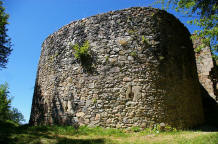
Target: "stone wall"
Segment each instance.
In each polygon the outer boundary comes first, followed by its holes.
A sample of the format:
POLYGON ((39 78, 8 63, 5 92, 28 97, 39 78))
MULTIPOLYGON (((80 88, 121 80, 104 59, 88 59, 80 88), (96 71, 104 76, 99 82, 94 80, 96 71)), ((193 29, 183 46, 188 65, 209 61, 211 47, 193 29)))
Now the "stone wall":
MULTIPOLYGON (((196 59, 197 69, 200 85, 202 101, 203 101, 203 107, 205 119, 205 122, 210 125, 213 125, 213 127, 217 127, 218 129, 218 67, 216 63, 212 58, 211 51, 209 46, 205 46, 201 51, 195 53, 196 59)), ((202 39, 198 39, 193 42, 194 44, 194 49, 202 44, 202 39)))
POLYGON ((158 9, 134 7, 132 8, 110 12, 75 21, 63 27, 45 40, 42 47, 34 93, 30 122, 31 125, 50 124, 57 124, 70 125, 77 124, 82 125, 124 128, 135 126, 145 127, 149 127, 155 124, 164 123, 179 128, 186 128, 201 124, 204 120, 195 60, 193 48, 189 33, 182 23, 172 15, 158 9), (73 47, 77 44, 83 46, 87 41, 89 44, 89 54, 85 61, 74 56, 75 52, 73 47))
MULTIPOLYGON (((211 51, 209 46, 205 46, 207 47, 202 48, 202 50, 198 52, 195 53, 196 59, 197 69, 199 80, 202 85, 211 97, 218 102, 218 68, 215 61, 212 58, 212 56, 211 51)), ((194 41, 194 48, 202 44, 201 39, 198 39, 194 41)))

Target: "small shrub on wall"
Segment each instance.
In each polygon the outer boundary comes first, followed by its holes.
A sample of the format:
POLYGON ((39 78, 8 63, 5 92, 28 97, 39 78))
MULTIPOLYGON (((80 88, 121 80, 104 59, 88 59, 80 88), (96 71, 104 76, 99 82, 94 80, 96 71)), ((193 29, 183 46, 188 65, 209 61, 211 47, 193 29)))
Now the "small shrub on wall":
POLYGON ((75 51, 74 55, 75 57, 76 58, 81 60, 85 58, 90 56, 89 49, 90 46, 88 41, 85 41, 83 45, 81 46, 80 46, 77 44, 74 45, 73 48, 75 51))
POLYGON ((96 63, 95 58, 97 58, 93 55, 95 55, 93 51, 90 50, 90 46, 89 41, 85 41, 80 47, 79 44, 76 44, 72 46, 72 47, 74 51, 74 53, 73 54, 76 59, 80 61, 83 68, 85 72, 93 73, 95 71, 95 67, 94 64, 96 63))

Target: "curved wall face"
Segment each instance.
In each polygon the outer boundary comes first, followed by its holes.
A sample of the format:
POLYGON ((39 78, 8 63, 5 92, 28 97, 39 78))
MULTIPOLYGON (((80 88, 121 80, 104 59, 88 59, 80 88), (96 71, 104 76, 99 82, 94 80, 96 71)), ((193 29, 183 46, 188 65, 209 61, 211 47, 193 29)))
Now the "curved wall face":
POLYGON ((94 16, 70 23, 48 37, 43 44, 38 69, 33 101, 30 123, 35 125, 46 124, 62 124, 71 125, 75 124, 86 125, 93 125, 107 127, 119 127, 124 128, 133 126, 148 127, 162 122, 177 128, 184 128, 193 126, 203 122, 203 114, 193 48, 188 30, 173 16, 163 11, 151 8, 132 8, 111 12, 94 16), (75 45, 82 45, 89 43, 89 55, 81 59, 75 58, 75 45))

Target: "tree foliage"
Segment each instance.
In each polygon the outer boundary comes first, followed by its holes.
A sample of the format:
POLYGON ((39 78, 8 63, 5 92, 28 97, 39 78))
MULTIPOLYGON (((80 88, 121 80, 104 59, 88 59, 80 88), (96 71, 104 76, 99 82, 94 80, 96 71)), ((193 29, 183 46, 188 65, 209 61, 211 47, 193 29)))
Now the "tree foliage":
POLYGON ((9 113, 9 119, 15 122, 15 123, 19 123, 23 121, 25 121, 23 114, 16 108, 12 108, 9 113))
POLYGON ((0 120, 5 120, 9 119, 9 115, 11 106, 11 99, 10 99, 8 94, 9 94, 8 88, 7 84, 3 84, 1 85, 0 86, 0 120))
POLYGON ((9 120, 15 122, 15 123, 19 123, 23 121, 25 121, 23 115, 19 112, 17 108, 12 108, 11 105, 11 99, 9 95, 9 92, 7 83, 5 84, 1 84, 0 87, 0 121, 5 121, 9 120))
POLYGON ((154 3, 160 3, 162 4, 162 8, 167 10, 167 9, 171 7, 177 11, 177 12, 181 12, 184 16, 193 17, 193 20, 187 22, 190 24, 194 24, 200 27, 202 29, 200 30, 196 30, 194 33, 196 34, 191 37, 194 39, 204 38, 202 46, 199 46, 198 50, 199 50, 206 45, 210 45, 213 52, 215 58, 217 59, 218 46, 217 41, 218 31, 218 27, 217 23, 218 19, 218 1, 216 0, 158 0, 154 3))
POLYGON ((8 29, 6 27, 8 23, 8 21, 9 15, 5 13, 5 9, 2 5, 2 1, 0 1, 0 69, 3 68, 5 68, 8 61, 8 57, 10 54, 12 50, 11 40, 10 39, 7 34, 8 29))

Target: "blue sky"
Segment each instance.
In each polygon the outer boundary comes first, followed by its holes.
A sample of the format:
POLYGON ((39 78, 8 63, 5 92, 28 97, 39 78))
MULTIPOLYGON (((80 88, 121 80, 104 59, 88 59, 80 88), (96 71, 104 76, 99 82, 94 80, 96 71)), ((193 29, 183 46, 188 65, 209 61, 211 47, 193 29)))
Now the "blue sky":
MULTIPOLYGON (((38 62, 40 56, 41 46, 46 37, 56 31, 63 26, 73 21, 101 13, 104 13, 109 11, 127 8, 135 6, 148 6, 152 4, 153 0, 3 0, 5 9, 6 7, 6 12, 10 15, 8 29, 9 29, 8 34, 11 37, 13 45, 13 51, 9 58, 9 62, 6 69, 0 70, 0 83, 8 82, 10 94, 13 98, 12 105, 20 110, 24 116, 27 123, 30 115, 33 93, 35 80, 38 62)), ((169 11, 172 13, 184 23, 188 28, 190 32, 192 32, 197 28, 186 24, 187 18, 182 17, 173 11, 169 11)))

